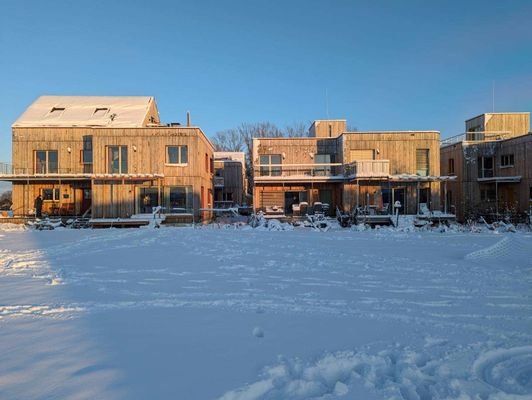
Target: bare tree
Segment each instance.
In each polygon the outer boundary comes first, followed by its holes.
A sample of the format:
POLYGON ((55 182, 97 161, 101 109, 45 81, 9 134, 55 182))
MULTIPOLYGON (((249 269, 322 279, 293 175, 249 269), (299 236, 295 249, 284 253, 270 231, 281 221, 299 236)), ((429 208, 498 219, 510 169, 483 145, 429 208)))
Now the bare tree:
POLYGON ((0 195, 0 210, 5 210, 9 209, 12 204, 12 191, 6 191, 0 195))
POLYGON ((306 137, 310 134, 309 133, 305 124, 301 122, 297 122, 290 125, 286 126, 285 131, 285 136, 290 137, 306 137))

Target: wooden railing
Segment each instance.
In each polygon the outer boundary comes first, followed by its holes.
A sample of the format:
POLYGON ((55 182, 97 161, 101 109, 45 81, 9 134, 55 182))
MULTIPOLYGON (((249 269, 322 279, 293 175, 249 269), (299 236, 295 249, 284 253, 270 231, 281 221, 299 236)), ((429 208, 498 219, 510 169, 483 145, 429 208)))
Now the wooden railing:
POLYGON ((381 177, 385 177, 389 176, 389 170, 390 172, 389 164, 390 164, 389 160, 358 160, 354 161, 346 166, 346 175, 356 178, 381 177))
POLYGON ((305 178, 323 178, 340 176, 344 175, 343 165, 339 163, 317 163, 313 164, 269 164, 254 166, 254 172, 255 180, 273 178, 271 179, 289 177, 294 178, 298 177, 305 178))

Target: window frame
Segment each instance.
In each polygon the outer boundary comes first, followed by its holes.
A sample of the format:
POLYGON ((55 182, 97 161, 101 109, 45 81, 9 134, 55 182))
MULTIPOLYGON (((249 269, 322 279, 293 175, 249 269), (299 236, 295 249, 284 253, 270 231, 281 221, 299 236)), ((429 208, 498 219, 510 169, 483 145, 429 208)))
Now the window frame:
POLYGON ((53 174, 57 174, 59 171, 59 154, 58 150, 54 149, 55 150, 34 150, 34 168, 35 174, 40 174, 44 175, 53 174), (45 157, 44 160, 44 164, 41 166, 45 168, 43 173, 42 168, 38 164, 38 153, 44 153, 45 157), (55 168, 50 168, 50 153, 55 153, 56 158, 55 161, 55 168))
POLYGON ((282 154, 260 154, 259 157, 259 168, 260 176, 282 176, 282 154), (278 157, 279 162, 272 162, 274 157, 278 157), (267 163, 263 163, 263 158, 267 159, 267 163))
POLYGON ((41 188, 40 190, 40 194, 43 200, 43 202, 59 202, 60 200, 61 193, 60 192, 60 188, 41 188), (52 193, 51 199, 46 197, 44 193, 46 191, 51 191, 52 193))
POLYGON ((509 153, 507 154, 502 154, 500 157, 500 167, 503 168, 507 168, 514 167, 515 158, 513 153, 509 153))
POLYGON ((165 165, 170 166, 184 166, 188 165, 188 145, 167 145, 166 148, 166 160, 165 165), (177 162, 171 162, 170 157, 170 151, 171 147, 176 149, 177 162), (182 162, 183 158, 186 158, 185 162, 182 162), (182 157, 184 153, 185 157, 182 157), (183 150, 185 151, 183 154, 183 150))
POLYGON ((449 158, 448 161, 448 175, 453 176, 455 175, 455 159, 453 158, 449 158))
POLYGON ((112 145, 107 147, 107 173, 112 174, 117 174, 121 175, 124 174, 128 174, 128 168, 129 164, 128 155, 128 145, 112 145), (114 160, 112 160, 112 149, 118 149, 118 172, 114 172, 112 164, 113 164, 114 160))
POLYGON ((429 176, 430 174, 430 149, 424 148, 417 148, 416 151, 416 162, 415 166, 416 170, 416 175, 419 176, 429 176), (420 155, 426 156, 426 165, 423 169, 419 168, 421 159, 420 155))

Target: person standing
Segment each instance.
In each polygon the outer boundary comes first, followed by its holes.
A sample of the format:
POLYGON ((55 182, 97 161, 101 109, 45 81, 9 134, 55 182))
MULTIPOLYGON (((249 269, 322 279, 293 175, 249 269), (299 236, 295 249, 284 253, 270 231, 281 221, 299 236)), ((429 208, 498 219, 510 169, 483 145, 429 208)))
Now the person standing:
POLYGON ((41 196, 40 194, 35 198, 34 205, 36 218, 42 218, 42 209, 43 201, 41 196))

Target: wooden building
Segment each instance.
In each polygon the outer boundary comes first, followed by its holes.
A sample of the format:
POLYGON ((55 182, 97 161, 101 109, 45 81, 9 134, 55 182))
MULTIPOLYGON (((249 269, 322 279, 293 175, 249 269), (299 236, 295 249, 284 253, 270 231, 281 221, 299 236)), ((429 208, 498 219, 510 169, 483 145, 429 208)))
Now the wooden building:
POLYGON ((235 205, 240 205, 247 204, 247 186, 245 152, 214 152, 214 168, 215 172, 214 181, 214 188, 215 192, 214 199, 214 208, 224 208, 231 207, 235 205))
POLYGON ((470 218, 476 218, 481 215, 490 220, 503 218, 505 216, 520 216, 529 211, 532 197, 532 134, 530 134, 530 113, 486 113, 465 121, 466 133, 441 141, 441 169, 443 173, 457 176, 456 180, 448 185, 447 200, 455 208, 458 220, 464 221, 470 218))
POLYGON ((398 200, 401 204, 400 213, 418 213, 419 202, 425 203, 433 210, 440 210, 440 184, 449 177, 440 177, 439 144, 439 131, 365 132, 347 132, 345 120, 321 120, 313 123, 310 129, 310 138, 257 138, 253 140, 254 203, 256 209, 281 209, 288 215, 302 203, 311 206, 317 202, 329 205, 329 213, 333 214, 337 207, 344 211, 351 211, 357 208, 388 213, 392 212, 392 205, 398 200))
POLYGON ((209 216, 201 212, 201 208, 213 208, 213 147, 200 128, 175 124, 161 125, 154 97, 94 97, 42 96, 35 101, 12 126, 13 140, 12 170, 0 177, 13 183, 13 208, 15 215, 30 215, 34 207, 34 200, 39 193, 43 199, 43 215, 80 215, 90 210, 93 218, 107 218, 126 217, 140 213, 151 213, 153 207, 162 206, 163 213, 191 215, 196 218, 209 216))

